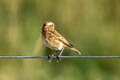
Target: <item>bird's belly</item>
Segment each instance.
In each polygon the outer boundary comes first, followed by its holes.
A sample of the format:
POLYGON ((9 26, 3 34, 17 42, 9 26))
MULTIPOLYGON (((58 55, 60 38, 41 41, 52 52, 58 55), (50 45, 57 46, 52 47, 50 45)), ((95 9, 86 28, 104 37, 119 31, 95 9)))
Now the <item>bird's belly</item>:
POLYGON ((61 50, 63 48, 63 44, 57 40, 50 40, 46 39, 43 37, 42 36, 44 44, 49 48, 52 49, 57 50, 61 50))

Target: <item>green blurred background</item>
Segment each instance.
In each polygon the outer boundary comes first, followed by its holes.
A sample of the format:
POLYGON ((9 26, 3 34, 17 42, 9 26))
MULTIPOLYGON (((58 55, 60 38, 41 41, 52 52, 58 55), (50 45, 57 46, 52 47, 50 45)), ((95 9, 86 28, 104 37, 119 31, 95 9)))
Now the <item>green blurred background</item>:
MULTIPOLYGON (((51 54, 51 51, 44 46, 40 36, 42 24, 46 21, 53 21, 56 25, 56 29, 77 48, 81 50, 83 56, 120 56, 120 0, 0 0, 0 56, 45 56, 51 54)), ((65 59, 58 63, 54 59, 50 64, 48 60, 34 59, 11 59, 8 60, 2 59, 0 61, 0 80, 120 80, 120 59, 65 59)), ((78 55, 74 52, 69 50, 65 50, 63 55, 78 55)))

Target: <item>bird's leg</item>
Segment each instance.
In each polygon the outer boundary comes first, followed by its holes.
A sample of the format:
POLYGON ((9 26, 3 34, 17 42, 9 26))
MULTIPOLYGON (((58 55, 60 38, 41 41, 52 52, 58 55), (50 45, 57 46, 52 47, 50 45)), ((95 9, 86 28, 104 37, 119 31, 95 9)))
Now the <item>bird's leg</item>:
MULTIPOLYGON (((49 54, 48 58, 48 62, 51 62, 52 59, 49 54)), ((55 55, 55 51, 51 56, 53 57, 55 55)))
POLYGON ((49 54, 48 58, 48 62, 51 62, 51 58, 49 54))
POLYGON ((59 56, 61 56, 63 52, 64 48, 62 48, 62 50, 60 52, 59 56))
POLYGON ((63 52, 64 48, 62 48, 59 54, 56 58, 57 58, 57 62, 58 62, 63 59, 59 58, 59 56, 61 56, 63 52))

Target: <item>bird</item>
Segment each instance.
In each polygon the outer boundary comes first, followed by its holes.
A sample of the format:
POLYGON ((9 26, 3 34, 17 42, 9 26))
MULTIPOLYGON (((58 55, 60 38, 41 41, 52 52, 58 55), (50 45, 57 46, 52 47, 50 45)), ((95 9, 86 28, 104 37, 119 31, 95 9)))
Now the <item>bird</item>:
MULTIPOLYGON (((55 28, 55 24, 53 22, 49 21, 48 21, 44 23, 43 22, 42 31, 42 38, 43 42, 45 45, 47 47, 55 51, 56 53, 56 51, 60 51, 59 55, 58 54, 57 58, 59 62, 59 56, 63 55, 62 54, 64 49, 67 48, 67 49, 77 52, 80 56, 81 54, 81 53, 78 49, 74 48, 74 46, 68 42, 69 41, 65 39, 55 28)), ((50 56, 48 56, 49 60, 50 63, 51 61, 51 60, 50 56)), ((52 55, 53 57, 55 53, 53 53, 52 55)))

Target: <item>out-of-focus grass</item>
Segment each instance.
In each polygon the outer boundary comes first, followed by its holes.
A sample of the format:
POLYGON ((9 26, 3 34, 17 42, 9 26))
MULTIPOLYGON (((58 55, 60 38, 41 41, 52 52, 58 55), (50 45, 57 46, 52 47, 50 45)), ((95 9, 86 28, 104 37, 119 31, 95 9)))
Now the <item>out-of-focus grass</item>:
MULTIPOLYGON (((102 0, 98 1, 94 0, 52 0, 53 1, 45 0, 1 0, 0 3, 0 56, 13 56, 17 55, 28 56, 40 56, 51 54, 51 51, 44 46, 42 42, 40 33, 42 25, 45 21, 53 21, 56 25, 56 29, 70 41, 76 48, 80 49, 83 55, 93 55, 103 56, 101 55, 108 56, 119 56, 120 50, 120 23, 119 24, 120 18, 120 0, 102 0)), ((54 60, 50 63, 46 60, 31 60, 33 59, 25 60, 17 60, 0 60, 0 80, 27 80, 25 79, 34 80, 81 80, 119 80, 120 68, 119 70, 120 64, 120 59, 101 59, 103 60, 96 59, 90 60, 92 59, 65 59, 58 63, 54 60)), ((65 49, 63 55, 77 55, 76 53, 65 49)))

